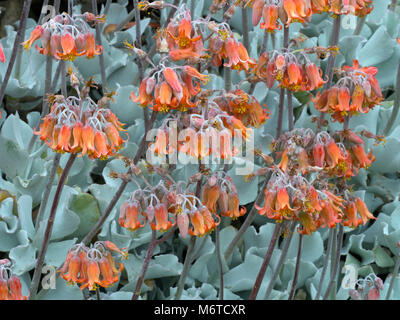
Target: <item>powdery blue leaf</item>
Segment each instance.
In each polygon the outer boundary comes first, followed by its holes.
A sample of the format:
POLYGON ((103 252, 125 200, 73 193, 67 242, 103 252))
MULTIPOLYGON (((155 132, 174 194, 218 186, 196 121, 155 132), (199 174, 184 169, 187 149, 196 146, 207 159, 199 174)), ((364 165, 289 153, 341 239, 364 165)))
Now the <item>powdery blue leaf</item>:
POLYGON ((17 240, 18 238, 19 245, 11 249, 9 253, 9 256, 13 263, 13 272, 18 275, 20 275, 30 270, 35 266, 36 262, 36 248, 30 244, 28 237, 27 232, 23 230, 19 230, 17 234, 17 240))
POLYGON ((393 53, 395 43, 388 34, 384 26, 382 26, 377 29, 374 34, 358 52, 357 57, 359 61, 361 66, 374 66, 390 58, 393 53))

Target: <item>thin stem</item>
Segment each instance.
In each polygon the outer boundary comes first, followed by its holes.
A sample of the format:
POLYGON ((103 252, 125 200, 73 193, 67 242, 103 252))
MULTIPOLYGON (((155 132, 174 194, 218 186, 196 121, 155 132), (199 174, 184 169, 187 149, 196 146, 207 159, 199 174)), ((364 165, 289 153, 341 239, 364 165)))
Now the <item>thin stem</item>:
POLYGON ((63 60, 59 62, 61 66, 61 94, 65 97, 69 96, 68 95, 67 91, 66 78, 66 72, 65 61, 63 60))
POLYGON ((204 247, 204 246, 207 241, 207 237, 205 237, 207 236, 203 237, 201 244, 199 245, 196 251, 196 252, 193 253, 191 263, 191 265, 198 256, 199 256, 201 251, 204 247))
POLYGON ((400 256, 398 253, 396 260, 396 261, 393 272, 392 271, 392 276, 388 290, 386 296, 385 300, 389 300, 394 286, 394 283, 399 272, 400 266, 400 256))
MULTIPOLYGON (((135 45, 138 49, 142 49, 141 32, 141 27, 140 12, 138 4, 138 0, 133 0, 134 9, 134 13, 136 25, 136 34, 135 45)), ((140 81, 144 80, 144 68, 143 61, 141 58, 137 57, 137 61, 138 71, 140 81)), ((143 112, 143 114, 145 127, 145 131, 147 132, 149 123, 148 109, 144 107, 143 112)))
POLYGON ((241 10, 242 21, 243 37, 243 42, 244 46, 248 52, 250 49, 249 40, 249 36, 248 17, 248 12, 246 7, 242 7, 241 10))
POLYGON ((117 202, 121 196, 126 187, 129 181, 123 180, 120 186, 110 202, 102 215, 96 223, 88 233, 83 239, 82 242, 86 245, 88 245, 100 229, 103 224, 108 217, 117 202))
POLYGON ((294 118, 292 96, 292 92, 288 89, 286 89, 286 93, 288 102, 287 101, 288 117, 288 127, 289 131, 292 131, 294 128, 294 118))
POLYGON ((69 172, 76 158, 76 154, 71 154, 66 164, 59 181, 54 197, 44 236, 41 248, 38 257, 31 284, 30 291, 30 300, 34 299, 37 293, 38 287, 46 252, 50 241, 52 230, 54 223, 55 218, 58 205, 62 191, 69 172))
POLYGON ((259 291, 262 282, 268 266, 277 241, 279 237, 280 231, 283 226, 282 224, 276 222, 275 226, 274 231, 272 236, 264 259, 256 279, 254 286, 250 295, 249 300, 255 300, 259 291))
POLYGON ((54 0, 54 5, 56 14, 57 13, 59 13, 60 4, 60 0, 54 0))
POLYGON ((336 282, 336 277, 340 262, 340 257, 343 241, 344 229, 343 225, 339 224, 338 240, 336 250, 336 254, 334 263, 333 268, 333 272, 331 278, 331 280, 329 284, 323 299, 326 300, 331 291, 332 288, 336 282))
POLYGON ((292 284, 291 289, 289 296, 289 300, 293 300, 297 283, 300 266, 301 262, 302 248, 303 238, 303 234, 300 234, 299 237, 298 250, 296 259, 296 263, 294 276, 292 284))
POLYGON ((266 291, 264 298, 264 301, 268 299, 278 277, 281 271, 281 269, 286 258, 287 253, 292 239, 293 233, 295 229, 297 222, 292 220, 290 228, 289 233, 289 234, 284 240, 283 247, 281 253, 280 258, 274 272, 266 291))
POLYGON ((220 283, 219 300, 224 300, 224 286, 223 271, 221 255, 220 244, 220 239, 219 228, 218 225, 215 229, 215 233, 216 239, 215 238, 216 244, 216 251, 218 267, 220 283))
POLYGON ((161 238, 157 240, 156 235, 156 230, 152 230, 152 236, 151 241, 147 250, 145 259, 142 266, 141 272, 138 279, 132 298, 133 302, 137 300, 141 292, 141 288, 143 284, 145 277, 148 268, 155 249, 157 245, 159 245, 165 241, 173 234, 174 234, 176 228, 175 225, 172 229, 161 238))
POLYGON ((400 61, 398 66, 396 84, 395 91, 395 95, 393 107, 391 115, 383 133, 386 137, 392 128, 394 123, 397 118, 400 106, 400 61))
MULTIPOLYGON (((104 58, 103 51, 99 56, 100 71, 101 75, 102 89, 104 95, 105 91, 105 90, 107 86, 106 79, 105 67, 104 62, 104 58)), ((101 46, 102 46, 102 42, 101 35, 102 27, 98 22, 95 27, 96 29, 96 33, 95 38, 97 43, 101 46)), ((92 0, 92 8, 93 14, 97 16, 98 15, 97 4, 97 0, 92 0)))
POLYGON ((231 69, 229 67, 225 67, 224 70, 225 89, 225 91, 229 91, 231 88, 231 69))
POLYGON ((52 167, 48 178, 40 205, 39 211, 36 220, 35 230, 38 231, 40 224, 41 220, 42 222, 43 215, 47 206, 47 203, 49 198, 50 192, 57 170, 59 166, 61 155, 60 153, 56 153, 54 157, 52 167))
POLYGON ((259 203, 262 199, 264 194, 264 190, 266 187, 270 177, 270 174, 268 174, 253 205, 244 222, 229 245, 228 246, 224 254, 225 261, 226 260, 228 260, 238 242, 240 241, 245 232, 251 224, 255 217, 257 212, 255 205, 259 203))
POLYGON ((331 251, 333 241, 334 233, 334 229, 330 229, 329 231, 327 248, 326 251, 326 255, 324 261, 323 267, 319 283, 317 290, 317 292, 314 300, 319 300, 319 299, 322 289, 323 282, 326 274, 328 263, 329 265, 329 259, 331 251))
POLYGON ((192 256, 196 241, 197 238, 195 236, 191 236, 186 255, 181 275, 178 281, 177 290, 174 297, 174 300, 179 300, 182 294, 182 293, 187 276, 188 275, 192 259, 192 256))
POLYGON ((142 266, 141 272, 138 279, 133 296, 132 295, 132 300, 137 300, 140 294, 142 285, 144 281, 145 275, 147 270, 156 245, 156 230, 152 230, 152 236, 151 241, 148 248, 145 259, 142 266))
POLYGON ((25 0, 22 10, 19 24, 15 38, 13 47, 8 66, 5 74, 3 80, 0 90, 0 106, 1 106, 5 93, 6 88, 11 75, 12 70, 15 62, 19 46, 23 39, 25 31, 26 26, 26 22, 31 4, 31 0, 25 0))
POLYGON ((59 78, 60 78, 62 66, 61 61, 63 61, 64 60, 60 60, 60 62, 59 62, 54 76, 52 82, 49 92, 54 92, 56 88, 59 78))
POLYGON ((282 132, 283 119, 284 109, 285 93, 285 89, 281 87, 280 94, 278 109, 278 118, 276 132, 276 138, 278 138, 281 136, 282 132))
POLYGON ((96 299, 100 301, 101 299, 100 292, 99 288, 96 288, 96 299))
POLYGON ((366 17, 366 16, 364 17, 358 17, 358 20, 356 28, 353 34, 354 35, 360 35, 361 32, 364 25, 365 25, 366 17))

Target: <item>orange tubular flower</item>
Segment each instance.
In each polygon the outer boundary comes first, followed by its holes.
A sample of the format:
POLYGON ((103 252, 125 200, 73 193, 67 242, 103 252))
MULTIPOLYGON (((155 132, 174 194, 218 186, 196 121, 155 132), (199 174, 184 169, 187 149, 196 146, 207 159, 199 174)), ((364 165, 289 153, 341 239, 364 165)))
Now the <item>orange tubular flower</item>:
POLYGON ((189 218, 187 214, 178 214, 177 221, 177 225, 181 236, 184 240, 187 236, 189 231, 189 218))
POLYGON ((151 93, 153 90, 155 83, 155 82, 154 78, 145 78, 141 83, 139 89, 139 95, 137 98, 133 92, 131 92, 130 98, 133 102, 138 103, 142 106, 146 106, 152 103, 152 97, 151 93), (149 90, 149 83, 150 85, 151 90, 149 90))
POLYGON ((168 35, 166 40, 168 44, 170 57, 175 61, 181 59, 196 58, 200 57, 204 48, 202 42, 202 36, 195 34, 192 38, 192 24, 190 14, 190 12, 185 12, 185 17, 178 22, 171 21, 167 28, 166 35, 168 35))
POLYGON ((9 297, 10 296, 8 288, 7 281, 4 279, 0 279, 0 300, 10 300, 9 297))
MULTIPOLYGON (((20 279, 10 271, 11 275, 10 276, 5 273, 8 271, 3 271, 3 266, 0 265, 0 301, 3 300, 27 300, 28 296, 23 296, 22 293, 22 288, 20 279)), ((4 259, 7 260, 8 262, 8 259, 4 259)))
POLYGON ((360 214, 363 225, 364 225, 371 219, 376 219, 371 213, 368 209, 365 203, 360 198, 356 198, 355 203, 358 213, 360 214))
POLYGON ((294 213, 297 209, 295 209, 291 208, 290 203, 290 198, 286 188, 278 188, 276 195, 275 209, 274 207, 273 211, 277 213, 276 217, 278 220, 282 220, 284 218, 291 219, 294 213))
POLYGON ((170 85, 174 92, 176 96, 182 98, 182 86, 176 73, 174 70, 168 67, 163 70, 163 74, 168 84, 170 85))
POLYGON ((357 217, 357 210, 356 206, 354 202, 350 202, 346 207, 345 212, 345 216, 343 220, 343 225, 346 226, 350 227, 355 228, 361 224, 362 220, 362 219, 357 217))
POLYGON ((293 22, 298 22, 302 23, 306 22, 306 20, 310 18, 312 14, 312 10, 310 1, 296 0, 283 0, 283 7, 288 17, 288 19, 286 23, 288 25, 293 22))
POLYGON ((313 157, 315 165, 315 166, 322 167, 324 166, 325 154, 325 150, 323 145, 318 143, 314 145, 313 150, 313 157))
POLYGON ((189 234, 195 236, 199 235, 202 236, 206 234, 206 227, 205 227, 203 215, 198 210, 191 214, 190 217, 191 223, 193 227, 193 228, 189 230, 189 234))
POLYGON ((242 216, 246 213, 246 209, 245 207, 239 208, 239 204, 240 204, 238 195, 236 194, 238 193, 229 193, 228 196, 228 205, 229 209, 226 213, 225 215, 230 217, 235 220, 236 219, 241 216, 242 216))
POLYGON ((338 164, 340 160, 344 160, 346 158, 345 157, 339 147, 338 147, 333 139, 332 139, 326 144, 325 148, 327 156, 327 161, 330 168, 334 167, 338 164))
POLYGON ((35 28, 32 32, 28 40, 22 43, 25 49, 29 50, 33 43, 41 37, 44 30, 42 26, 40 25, 39 25, 35 27, 35 28))
POLYGON ((155 207, 155 217, 156 223, 152 222, 150 227, 154 230, 166 231, 172 227, 175 223, 176 222, 172 223, 174 222, 168 220, 168 211, 165 205, 163 204, 157 204, 155 207))
POLYGON ((273 4, 266 4, 263 9, 262 14, 263 19, 263 23, 260 24, 260 28, 266 30, 266 32, 270 32, 271 33, 278 29, 280 30, 282 28, 280 24, 278 23, 279 11, 279 7, 273 4))
POLYGON ((308 85, 307 83, 306 90, 309 91, 314 90, 322 87, 324 83, 326 83, 327 82, 322 79, 322 70, 312 63, 308 63, 305 65, 305 69, 308 80, 308 85))
POLYGON ((139 220, 140 208, 140 204, 136 201, 132 201, 134 202, 124 202, 121 206, 120 208, 119 223, 122 227, 126 228, 132 231, 145 226, 145 223, 141 224, 139 220))
POLYGON ((63 51, 61 52, 57 52, 57 54, 61 59, 69 61, 73 61, 77 56, 80 56, 84 54, 84 52, 77 52, 77 49, 75 45, 75 41, 73 37, 70 33, 66 33, 61 35, 61 46, 63 51))
POLYGON ((94 35, 91 33, 86 33, 84 36, 85 41, 84 42, 84 48, 83 46, 84 51, 79 55, 87 54, 86 55, 88 59, 94 58, 95 55, 100 55, 103 51, 103 47, 95 43, 94 35))
POLYGON ((337 223, 341 222, 341 220, 339 216, 339 212, 334 209, 334 207, 330 201, 325 201, 324 204, 323 208, 320 214, 319 219, 320 226, 324 227, 335 228, 337 223))
POLYGON ((368 168, 372 163, 375 159, 375 158, 372 153, 372 149, 368 156, 364 150, 364 145, 362 144, 357 144, 359 145, 355 145, 352 147, 352 151, 354 155, 355 161, 357 163, 357 167, 362 168, 368 168))
POLYGON ((216 205, 219 197, 220 189, 217 183, 210 185, 209 181, 204 187, 203 189, 202 196, 202 202, 212 213, 216 213, 216 205))
POLYGON ((260 21, 263 14, 263 9, 265 4, 265 0, 255 0, 252 7, 252 22, 253 26, 257 26, 260 21))
POLYGON ((321 13, 329 11, 330 6, 329 1, 330 0, 311 0, 311 2, 313 13, 321 13))
POLYGON ((236 89, 238 90, 231 91, 227 94, 220 97, 216 97, 214 100, 219 106, 222 110, 227 112, 232 115, 236 118, 240 120, 245 126, 252 126, 257 128, 261 126, 266 120, 270 118, 270 111, 266 106, 265 110, 254 97, 250 96, 241 89, 236 89))

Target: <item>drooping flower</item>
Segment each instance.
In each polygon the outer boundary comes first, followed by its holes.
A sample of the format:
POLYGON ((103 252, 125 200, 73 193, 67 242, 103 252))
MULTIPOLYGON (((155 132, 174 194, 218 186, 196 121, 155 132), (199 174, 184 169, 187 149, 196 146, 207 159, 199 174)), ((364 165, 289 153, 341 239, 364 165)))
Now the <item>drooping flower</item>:
POLYGON ((36 45, 36 48, 40 54, 49 55, 53 56, 57 60, 63 59, 61 60, 73 61, 76 57, 84 55, 88 58, 91 58, 102 53, 103 48, 95 43, 94 35, 90 31, 87 21, 103 22, 95 17, 93 18, 94 15, 86 13, 77 15, 70 16, 65 13, 54 17, 42 25, 37 25, 32 32, 28 40, 22 43, 25 49, 29 50, 29 49, 35 41, 40 39, 42 46, 40 47, 36 45))
POLYGON ((15 275, 12 270, 12 265, 9 259, 2 259, 0 262, 0 300, 27 300, 29 296, 22 296, 22 286, 21 281, 18 276, 15 275))
POLYGON ((226 61, 223 66, 236 70, 240 71, 245 70, 246 72, 252 67, 256 64, 249 56, 247 51, 243 44, 239 42, 234 38, 233 33, 229 30, 221 30, 221 32, 213 36, 209 41, 209 49, 214 55, 212 62, 214 66, 218 67, 222 65, 222 60, 226 61))
POLYGON ((192 22, 191 18, 190 11, 186 10, 187 11, 179 11, 175 16, 169 23, 166 29, 166 40, 168 44, 169 50, 169 55, 172 60, 175 61, 183 59, 197 59, 201 56, 203 51, 205 50, 203 46, 201 34, 198 34, 196 28, 192 28, 192 22))
POLYGON ((118 281, 119 275, 124 268, 122 263, 119 263, 119 268, 117 268, 113 257, 109 250, 118 252, 125 258, 127 257, 127 253, 119 248, 109 241, 99 241, 89 248, 82 243, 81 243, 74 246, 68 251, 66 259, 63 265, 59 271, 62 278, 67 281, 68 284, 76 284, 80 285, 80 289, 88 288, 90 290, 95 290, 100 286, 106 288, 111 286, 118 281))
POLYGON ((63 153, 67 152, 77 154, 83 156, 87 154, 91 159, 105 159, 114 155, 123 146, 124 140, 119 136, 119 132, 124 131, 121 124, 113 113, 108 109, 98 107, 91 99, 80 104, 74 97, 55 96, 49 114, 44 117, 40 127, 39 131, 34 131, 50 148, 57 152, 63 153))
POLYGON ((312 100, 317 110, 323 112, 330 113, 333 121, 343 122, 346 116, 352 116, 361 113, 366 113, 382 102, 383 98, 380 86, 375 77, 378 71, 376 67, 366 67, 360 68, 357 60, 353 60, 353 66, 344 66, 340 72, 341 76, 335 85, 321 93, 318 93, 312 100))
POLYGON ((252 126, 258 128, 270 117, 270 113, 267 107, 264 109, 254 97, 249 95, 240 89, 236 89, 215 98, 214 100, 219 106, 223 110, 234 116, 242 122, 246 126, 252 126))

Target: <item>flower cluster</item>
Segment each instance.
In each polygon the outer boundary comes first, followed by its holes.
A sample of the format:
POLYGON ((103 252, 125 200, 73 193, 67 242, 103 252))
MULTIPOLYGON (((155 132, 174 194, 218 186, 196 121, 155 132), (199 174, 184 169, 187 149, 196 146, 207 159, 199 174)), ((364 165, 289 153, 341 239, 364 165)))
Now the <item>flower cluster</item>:
POLYGON ((383 100, 383 96, 379 84, 375 77, 377 73, 377 68, 373 67, 368 67, 360 68, 357 60, 353 60, 353 67, 345 66, 338 73, 339 78, 335 85, 321 93, 319 91, 316 97, 311 99, 315 103, 315 108, 320 111, 330 113, 333 120, 343 122, 346 116, 351 116, 360 113, 367 113, 383 100))
POLYGON ((357 15, 355 16, 363 17, 369 14, 373 10, 372 0, 311 0, 312 8, 313 12, 316 13, 329 12, 335 15, 352 14, 357 15))
POLYGON ((239 203, 239 199, 236 188, 231 178, 224 172, 218 172, 209 178, 204 186, 202 194, 202 201, 210 211, 214 213, 218 210, 222 216, 226 216, 231 218, 236 219, 246 213, 246 208, 240 208, 239 203))
POLYGON ((279 20, 287 26, 295 22, 304 23, 310 20, 312 14, 317 14, 325 12, 328 12, 334 15, 353 14, 362 17, 370 13, 373 9, 372 0, 255 0, 252 4, 252 22, 255 27, 263 17, 263 21, 260 25, 260 29, 266 29, 267 32, 273 32, 281 27, 279 20))
POLYGON ((158 112, 168 112, 170 109, 184 111, 196 107, 197 103, 190 100, 195 96, 201 92, 200 83, 193 79, 198 79, 204 84, 209 81, 209 76, 200 73, 194 68, 190 66, 184 66, 166 67, 161 64, 159 68, 153 69, 142 81, 139 88, 139 94, 137 97, 132 91, 130 98, 133 102, 138 103, 144 107, 149 107, 158 112))
POLYGON ((60 270, 60 276, 70 284, 79 284, 82 291, 85 287, 91 290, 96 290, 100 286, 106 288, 112 285, 118 281, 119 275, 123 269, 123 264, 119 262, 119 268, 117 267, 111 252, 112 251, 119 253, 122 257, 127 258, 127 253, 124 251, 119 249, 116 245, 109 241, 99 241, 89 248, 82 243, 74 245, 68 252, 66 259, 60 270))
POLYGON ((278 167, 284 172, 307 174, 309 171, 323 172, 332 177, 342 177, 349 178, 356 175, 360 168, 365 168, 371 165, 375 158, 371 152, 367 155, 365 151, 365 147, 363 139, 349 129, 337 132, 332 136, 328 132, 323 131, 316 134, 310 129, 296 129, 286 133, 273 143, 273 149, 281 159, 278 167))
POLYGON ((26 300, 29 296, 22 296, 22 288, 20 279, 12 272, 11 266, 11 262, 7 259, 2 259, 0 262, 0 300, 26 300))
POLYGON ((197 159, 203 159, 210 156, 220 159, 229 159, 237 154, 237 150, 233 142, 245 140, 250 137, 251 132, 251 128, 247 128, 239 119, 222 110, 216 102, 212 99, 207 99, 207 108, 200 109, 200 108, 193 109, 191 113, 186 113, 182 116, 171 117, 167 118, 159 128, 155 138, 155 142, 150 144, 149 149, 157 156, 171 155, 175 152, 197 159), (175 139, 170 139, 170 130, 167 125, 172 121, 176 121, 179 125, 175 139))
POLYGON ((252 22, 255 27, 258 24, 263 16, 263 22, 260 26, 261 29, 266 29, 267 32, 273 32, 277 29, 282 29, 277 19, 279 19, 288 26, 289 25, 294 22, 304 23, 309 20, 313 12, 312 9, 311 0, 255 0, 253 4, 252 17, 252 22))
POLYGON ((87 58, 91 58, 102 53, 103 48, 95 43, 94 35, 90 30, 87 21, 94 21, 98 22, 102 20, 89 13, 71 16, 65 13, 63 13, 54 17, 42 25, 38 25, 32 32, 28 40, 22 43, 25 49, 29 49, 36 40, 41 40, 42 48, 36 45, 36 49, 43 55, 50 55, 57 59, 72 61, 78 56, 86 55, 87 58))
POLYGON ((322 78, 322 71, 301 51, 297 53, 287 50, 281 52, 274 50, 272 53, 264 52, 260 57, 252 72, 271 89, 276 79, 279 83, 279 87, 286 88, 292 91, 311 91, 322 87, 325 82, 322 78))
POLYGON ((192 28, 192 23, 190 11, 183 8, 183 10, 178 10, 177 14, 171 20, 164 32, 160 30, 158 38, 159 43, 158 47, 160 52, 169 52, 169 56, 173 62, 182 59, 189 59, 193 62, 197 61, 202 55, 204 50, 202 36, 196 28, 192 28))
POLYGON ((375 219, 365 204, 360 198, 356 198, 347 191, 343 192, 343 195, 336 195, 330 190, 326 184, 314 182, 310 183, 306 178, 301 175, 289 175, 283 172, 278 168, 272 169, 272 174, 265 190, 265 203, 263 207, 255 205, 260 215, 264 215, 271 219, 279 221, 287 220, 298 221, 301 226, 298 233, 305 234, 311 234, 321 227, 325 227, 334 228, 339 222, 346 226, 355 227, 361 224, 365 224, 370 219, 375 219))
POLYGON ((227 60, 223 65, 230 68, 234 70, 240 71, 245 70, 246 72, 255 65, 255 61, 250 58, 246 49, 243 44, 236 40, 232 32, 227 24, 215 25, 210 24, 216 29, 213 35, 209 41, 209 49, 213 55, 212 64, 217 67, 220 67, 222 64, 222 60, 227 60))
POLYGON ((43 118, 39 131, 34 131, 50 148, 57 152, 63 153, 67 152, 83 156, 87 154, 90 159, 105 159, 113 155, 122 148, 124 141, 120 136, 119 132, 124 130, 117 118, 109 109, 101 108, 89 97, 84 98, 72 96, 66 98, 61 95, 49 97, 52 103, 50 113, 43 118))
POLYGON ((381 291, 384 289, 384 285, 382 279, 377 276, 373 272, 366 277, 367 278, 357 280, 356 285, 356 289, 352 289, 348 292, 352 300, 380 300, 381 291))
POLYGON ((214 98, 214 102, 224 111, 240 120, 245 126, 252 126, 257 128, 264 124, 266 120, 270 118, 270 112, 268 108, 264 109, 254 97, 249 95, 241 89, 235 89, 214 98))
POLYGON ((219 217, 210 211, 205 204, 189 190, 185 191, 181 190, 181 183, 173 184, 162 181, 154 187, 149 186, 143 189, 139 189, 133 192, 130 198, 123 203, 120 208, 119 222, 121 226, 132 231, 145 226, 147 221, 153 230, 166 232, 177 223, 181 236, 184 238, 189 234, 197 236, 202 236, 209 232, 213 231, 219 223, 219 217))

